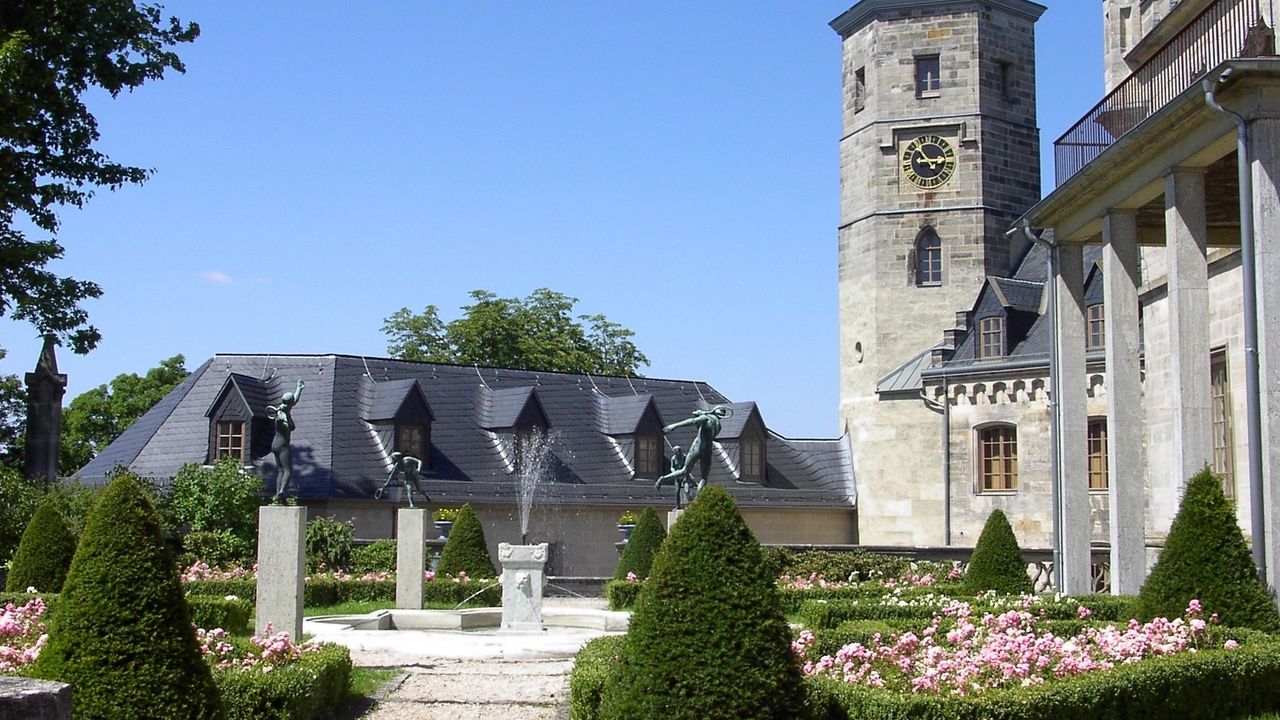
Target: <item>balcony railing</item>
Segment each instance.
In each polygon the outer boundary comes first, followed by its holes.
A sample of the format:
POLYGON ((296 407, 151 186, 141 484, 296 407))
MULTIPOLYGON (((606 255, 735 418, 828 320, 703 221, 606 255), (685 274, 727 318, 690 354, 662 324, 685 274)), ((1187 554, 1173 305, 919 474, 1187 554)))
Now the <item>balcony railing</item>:
POLYGON ((1218 0, 1208 6, 1179 33, 1171 39, 1146 62, 1136 70, 1055 142, 1055 175, 1057 185, 1061 185, 1123 135, 1201 79, 1208 70, 1233 57, 1253 57, 1274 52, 1269 31, 1261 17, 1260 0, 1218 0))

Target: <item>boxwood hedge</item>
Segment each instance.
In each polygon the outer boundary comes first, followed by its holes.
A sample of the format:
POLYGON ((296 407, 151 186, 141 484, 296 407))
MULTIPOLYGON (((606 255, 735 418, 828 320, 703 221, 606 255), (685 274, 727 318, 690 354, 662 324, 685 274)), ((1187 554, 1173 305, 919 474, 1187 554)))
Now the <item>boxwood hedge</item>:
MULTIPOLYGON (((309 579, 304 586, 304 606, 331 605, 356 601, 378 601, 395 602, 395 580, 351 580, 339 581, 326 577, 309 579)), ((467 606, 495 606, 501 603, 501 589, 490 580, 459 582, 440 579, 424 583, 424 603, 445 603, 456 604, 465 601, 467 606)), ((189 596, 232 596, 252 601, 256 598, 256 582, 250 578, 227 580, 204 580, 185 582, 184 588, 189 596)))
POLYGON ((348 649, 335 645, 325 645, 316 650, 305 653, 295 661, 265 673, 252 669, 247 670, 234 668, 214 670, 214 678, 222 697, 228 720, 317 720, 330 717, 346 698, 349 686, 352 665, 348 649))
POLYGON ((600 706, 605 687, 612 678, 621 655, 625 636, 605 636, 589 641, 577 654, 570 677, 570 720, 600 720, 600 706))

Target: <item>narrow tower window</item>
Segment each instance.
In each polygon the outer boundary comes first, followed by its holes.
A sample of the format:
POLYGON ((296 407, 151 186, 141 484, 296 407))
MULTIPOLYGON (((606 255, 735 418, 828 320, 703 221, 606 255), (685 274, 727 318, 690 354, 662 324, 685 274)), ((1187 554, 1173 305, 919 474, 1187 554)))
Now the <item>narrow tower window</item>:
POLYGON ((1087 331, 1086 350, 1101 350, 1105 348, 1105 317, 1103 304, 1092 304, 1087 309, 1087 331))
POLYGON ((1234 440, 1231 393, 1227 361, 1225 349, 1217 349, 1211 355, 1211 410, 1213 453, 1213 471, 1223 478, 1225 494, 1229 497, 1234 497, 1234 465, 1233 460, 1234 440))
POLYGON ((866 78, 865 67, 856 69, 854 80, 854 113, 860 112, 865 108, 866 100, 866 78))
POLYGON ((915 58, 915 68, 916 90, 917 97, 937 97, 940 93, 940 58, 937 54, 927 56, 919 56, 915 58))
POLYGON ((942 281, 942 246, 940 238, 932 228, 926 228, 918 237, 916 245, 916 285, 921 286, 941 285, 942 281))

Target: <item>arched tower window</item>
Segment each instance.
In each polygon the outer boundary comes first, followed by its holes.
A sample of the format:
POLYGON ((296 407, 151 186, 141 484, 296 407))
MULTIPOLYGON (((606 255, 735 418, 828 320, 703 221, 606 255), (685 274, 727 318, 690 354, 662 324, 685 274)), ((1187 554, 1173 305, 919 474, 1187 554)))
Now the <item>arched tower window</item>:
POLYGON ((941 239, 933 228, 927 227, 917 236, 915 251, 916 260, 915 267, 915 278, 917 286, 933 286, 942 284, 942 246, 941 239))

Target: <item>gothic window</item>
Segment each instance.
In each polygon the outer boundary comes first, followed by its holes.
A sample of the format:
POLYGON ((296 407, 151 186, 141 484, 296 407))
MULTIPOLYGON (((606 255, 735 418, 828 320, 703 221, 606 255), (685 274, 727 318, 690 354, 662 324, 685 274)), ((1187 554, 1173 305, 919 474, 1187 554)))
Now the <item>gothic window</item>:
POLYGON ((1211 355, 1211 412, 1213 451, 1213 471, 1224 479, 1224 491, 1228 497, 1234 497, 1234 465, 1233 460, 1234 440, 1231 397, 1228 368, 1225 349, 1217 349, 1211 355))
POLYGON ((657 434, 636 434, 635 445, 635 475, 645 477, 657 477, 662 475, 662 452, 661 439, 657 434))
POLYGON ((916 93, 917 97, 937 97, 940 93, 940 57, 936 54, 926 56, 916 56, 915 61, 915 71, 916 93))
POLYGON ((983 359, 997 358, 1005 356, 1004 325, 1004 318, 1000 316, 981 318, 979 325, 979 349, 978 358, 983 359))
POLYGON ((1101 350, 1105 348, 1105 332, 1104 305, 1100 303, 1087 306, 1087 331, 1086 350, 1101 350))
POLYGON ((216 422, 216 435, 214 460, 229 456, 234 457, 243 462, 245 458, 245 422, 238 420, 228 420, 216 422))
POLYGON ((916 257, 915 278, 917 286, 927 286, 940 285, 942 281, 942 243, 936 232, 931 228, 926 228, 919 236, 916 243, 916 257))
POLYGON ((866 100, 866 78, 865 67, 859 68, 855 71, 854 94, 854 113, 860 112, 865 108, 866 100))
POLYGON ((1108 490, 1108 469, 1107 422, 1105 418, 1093 418, 1088 421, 1087 437, 1089 490, 1108 490))
POLYGON ((978 466, 980 477, 979 492, 1012 492, 1018 490, 1018 460, 1016 427, 1011 425, 993 425, 978 430, 978 466))

